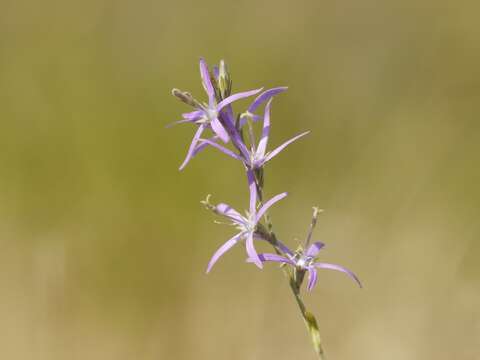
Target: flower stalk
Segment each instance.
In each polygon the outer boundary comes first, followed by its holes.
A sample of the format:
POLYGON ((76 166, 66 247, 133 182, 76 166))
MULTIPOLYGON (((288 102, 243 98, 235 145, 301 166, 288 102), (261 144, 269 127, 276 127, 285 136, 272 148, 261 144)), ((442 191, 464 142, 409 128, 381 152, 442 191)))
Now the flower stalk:
MULTIPOLYGON (((313 345, 314 350, 320 360, 326 360, 325 354, 323 348, 317 321, 313 314, 307 311, 307 309, 302 299, 300 291, 304 279, 305 271, 303 270, 289 270, 286 266, 282 266, 283 272, 288 282, 292 294, 297 304, 313 345)), ((262 234, 267 241, 272 245, 277 255, 280 255, 285 251, 278 247, 279 242, 273 230, 273 225, 270 217, 267 211, 265 214, 265 219, 268 229, 266 233, 262 234)), ((308 245, 309 242, 318 218, 319 209, 314 206, 314 213, 305 245, 308 245)), ((262 173, 262 185, 258 185, 258 196, 261 200, 263 192, 263 170, 262 173)))

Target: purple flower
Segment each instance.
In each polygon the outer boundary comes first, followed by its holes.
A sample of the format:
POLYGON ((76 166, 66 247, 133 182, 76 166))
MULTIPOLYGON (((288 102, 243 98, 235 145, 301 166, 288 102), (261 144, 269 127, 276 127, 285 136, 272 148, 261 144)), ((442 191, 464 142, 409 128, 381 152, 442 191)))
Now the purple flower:
MULTIPOLYGON (((354 273, 344 267, 339 265, 321 262, 315 262, 320 249, 324 247, 324 243, 320 242, 314 242, 304 253, 302 250, 292 253, 290 250, 286 251, 285 256, 270 253, 258 254, 258 256, 262 262, 276 262, 290 265, 301 271, 307 271, 309 275, 308 280, 307 289, 311 292, 317 281, 317 269, 327 269, 339 271, 346 273, 350 277, 361 287, 362 287, 361 283, 354 273)), ((253 260, 249 257, 246 262, 253 262, 253 260)))
MULTIPOLYGON (((214 141, 209 139, 200 139, 201 144, 202 143, 208 144, 218 149, 227 155, 232 157, 245 163, 248 169, 258 169, 264 166, 269 161, 289 145, 300 138, 308 134, 309 131, 304 132, 296 136, 285 142, 270 152, 265 152, 268 144, 270 128, 270 116, 271 100, 269 100, 266 106, 264 116, 262 134, 257 147, 253 141, 252 142, 250 150, 247 150, 248 154, 243 156, 237 154, 214 141)), ((250 136, 252 141, 254 136, 251 134, 250 136)))
POLYGON ((180 168, 181 171, 193 156, 198 142, 204 130, 210 128, 220 140, 221 139, 226 144, 230 139, 229 135, 224 126, 219 119, 219 115, 222 109, 237 100, 251 96, 258 93, 263 89, 258 89, 239 93, 229 96, 218 103, 215 94, 215 90, 212 84, 209 69, 203 57, 200 61, 200 71, 203 85, 208 97, 208 103, 202 103, 195 101, 196 107, 195 111, 182 114, 183 119, 175 123, 194 123, 199 126, 193 138, 186 157, 180 168))
MULTIPOLYGON (((287 87, 276 87, 262 92, 252 103, 247 110, 247 111, 240 115, 239 129, 241 129, 250 117, 253 121, 257 121, 261 116, 254 114, 254 113, 261 104, 267 101, 276 95, 287 90, 287 87)), ((230 106, 227 106, 224 114, 231 128, 230 129, 233 134, 236 143, 242 154, 246 159, 250 159, 250 154, 239 136, 238 131, 233 124, 233 113, 230 106)), ((192 156, 193 157, 207 147, 212 142, 216 142, 219 138, 216 134, 206 141, 200 140, 200 142, 193 151, 192 156)), ((216 65, 213 69, 213 73, 216 80, 219 81, 220 72, 216 65)), ((188 120, 182 120, 179 122, 188 122, 188 120)), ((229 155, 232 155, 229 150, 229 155)))
POLYGON ((259 257, 255 249, 253 242, 257 225, 260 220, 265 213, 273 204, 287 196, 287 193, 282 193, 275 196, 263 204, 257 212, 256 206, 257 200, 257 191, 253 171, 248 171, 247 175, 248 177, 250 193, 250 207, 245 216, 240 213, 228 205, 223 203, 219 204, 215 207, 215 212, 229 219, 234 226, 240 231, 222 245, 214 254, 209 262, 207 269, 207 274, 211 269, 221 256, 236 244, 242 240, 246 240, 246 249, 250 260, 262 269, 262 261, 259 257))

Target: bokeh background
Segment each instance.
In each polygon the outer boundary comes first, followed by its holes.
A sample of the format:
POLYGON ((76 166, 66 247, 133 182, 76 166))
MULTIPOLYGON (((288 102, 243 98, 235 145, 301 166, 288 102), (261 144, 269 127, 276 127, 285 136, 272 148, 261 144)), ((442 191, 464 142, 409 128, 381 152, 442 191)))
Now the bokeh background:
POLYGON ((191 126, 164 127, 188 109, 169 94, 173 86, 203 97, 197 68, 200 55, 212 63, 224 58, 229 62, 236 90, 288 85, 290 91, 277 97, 273 106, 272 144, 309 128, 313 132, 269 164, 266 179, 268 196, 287 190, 291 194, 271 212, 281 238, 294 247, 306 234, 313 204, 324 209, 314 238, 328 243, 321 259, 351 267, 366 284, 361 291, 343 274, 322 271, 318 287, 305 301, 318 318, 326 350, 330 359, 478 359, 480 355, 480 222, 480 152, 480 45, 479 5, 472 1, 234 1, 47 1, 2 0, 0 6, 0 358, 4 359, 118 359, 315 359, 306 331, 281 273, 272 265, 261 271, 244 263, 245 252, 240 246, 223 258, 208 277, 203 273, 211 253, 233 233, 230 228, 212 223, 214 219, 198 202, 210 193, 240 209, 247 208, 247 190, 240 166, 211 149, 193 160, 184 172, 177 172, 194 130, 191 126))

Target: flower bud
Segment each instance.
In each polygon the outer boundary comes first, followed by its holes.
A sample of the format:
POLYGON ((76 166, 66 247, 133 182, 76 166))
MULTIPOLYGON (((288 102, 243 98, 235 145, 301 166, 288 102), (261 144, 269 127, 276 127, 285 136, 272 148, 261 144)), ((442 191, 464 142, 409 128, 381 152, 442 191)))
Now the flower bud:
POLYGON ((232 82, 226 65, 223 59, 220 62, 218 78, 217 80, 221 98, 224 99, 229 96, 230 96, 231 92, 232 82))
POLYGON ((187 104, 188 105, 195 107, 197 105, 195 100, 190 93, 186 92, 182 92, 181 90, 175 88, 173 89, 172 90, 172 95, 179 99, 181 101, 187 104))

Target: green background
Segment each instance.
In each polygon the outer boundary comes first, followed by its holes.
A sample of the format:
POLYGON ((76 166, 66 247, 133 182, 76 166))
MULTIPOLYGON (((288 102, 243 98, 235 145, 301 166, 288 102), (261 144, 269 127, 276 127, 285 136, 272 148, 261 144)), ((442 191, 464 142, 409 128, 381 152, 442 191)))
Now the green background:
POLYGON ((179 1, 43 1, 3 0, 0 5, 0 353, 1 359, 118 359, 315 359, 307 334, 281 272, 272 264, 261 271, 244 263, 245 253, 241 246, 226 254, 207 277, 204 272, 211 253, 233 233, 230 228, 212 223, 215 218, 198 203, 208 194, 241 210, 248 206, 247 189, 241 166, 211 149, 194 159, 183 172, 177 171, 194 131, 192 126, 164 127, 188 109, 169 94, 175 86, 204 99, 197 66, 200 55, 213 63, 224 57, 233 75, 234 91, 286 85, 290 91, 275 98, 272 109, 272 145, 309 128, 313 132, 277 157, 266 169, 266 196, 288 191, 290 195, 271 211, 280 238, 294 247, 306 234, 313 204, 325 209, 314 237, 327 243, 321 260, 342 264, 355 271, 366 285, 361 291, 343 274, 326 271, 319 273, 319 285, 305 301, 317 317, 329 359, 476 359, 480 352, 480 272, 479 257, 480 45, 479 7, 474 1, 250 1, 221 2, 179 1))

